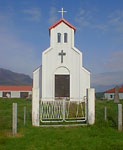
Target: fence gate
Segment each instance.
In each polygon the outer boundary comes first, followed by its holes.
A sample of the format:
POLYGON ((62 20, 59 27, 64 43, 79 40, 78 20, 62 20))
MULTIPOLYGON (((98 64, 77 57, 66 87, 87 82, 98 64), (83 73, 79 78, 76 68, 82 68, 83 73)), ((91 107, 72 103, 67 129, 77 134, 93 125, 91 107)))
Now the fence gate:
POLYGON ((42 123, 61 122, 86 122, 87 115, 86 110, 87 110, 86 107, 86 100, 84 101, 70 101, 60 100, 56 100, 54 101, 41 101, 40 108, 40 122, 42 123))

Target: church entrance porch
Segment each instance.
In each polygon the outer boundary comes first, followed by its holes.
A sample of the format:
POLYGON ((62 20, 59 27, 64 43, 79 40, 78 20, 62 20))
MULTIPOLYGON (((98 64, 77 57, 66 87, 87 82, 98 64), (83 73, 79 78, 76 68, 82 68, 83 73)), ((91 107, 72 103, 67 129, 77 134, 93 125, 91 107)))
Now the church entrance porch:
POLYGON ((63 98, 65 97, 69 98, 70 96, 70 75, 55 75, 55 98, 63 98))

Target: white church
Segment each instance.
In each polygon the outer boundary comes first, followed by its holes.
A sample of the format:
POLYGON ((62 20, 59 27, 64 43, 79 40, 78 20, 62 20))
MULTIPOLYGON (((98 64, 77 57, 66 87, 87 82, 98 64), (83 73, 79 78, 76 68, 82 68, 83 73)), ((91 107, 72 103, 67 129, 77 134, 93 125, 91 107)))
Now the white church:
MULTIPOLYGON (((74 44, 74 37, 76 29, 73 25, 63 18, 63 13, 64 11, 62 9, 62 18, 55 23, 51 26, 49 28, 50 43, 50 47, 43 51, 42 54, 42 63, 40 67, 36 69, 33 73, 33 100, 32 104, 35 105, 35 110, 36 108, 38 112, 39 110, 39 106, 36 106, 37 101, 39 101, 39 99, 43 101, 47 100, 51 101, 53 100, 55 101, 59 99, 66 99, 72 101, 82 101, 85 97, 87 95, 87 91, 90 87, 90 72, 86 69, 83 66, 83 61, 82 52, 75 47, 74 44)), ((32 108, 32 112, 34 112, 32 108)))
POLYGON ((58 98, 67 98, 71 100, 82 100, 86 94, 86 89, 91 87, 90 86, 90 72, 86 69, 83 67, 83 63, 82 52, 76 48, 74 46, 74 37, 76 29, 73 25, 63 18, 59 20, 49 28, 50 36, 50 47, 43 51, 42 56, 42 65, 33 72, 33 90, 39 88, 40 92, 40 98, 43 100, 54 100, 58 98))

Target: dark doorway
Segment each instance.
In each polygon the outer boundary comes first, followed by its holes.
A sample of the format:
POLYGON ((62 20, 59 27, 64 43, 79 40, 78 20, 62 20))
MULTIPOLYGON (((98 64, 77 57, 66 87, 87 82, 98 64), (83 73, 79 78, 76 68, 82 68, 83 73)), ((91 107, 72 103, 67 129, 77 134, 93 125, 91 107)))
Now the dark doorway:
POLYGON ((28 92, 20 92, 20 97, 23 98, 27 98, 29 96, 28 92))
POLYGON ((70 75, 55 75, 55 97, 70 97, 70 75))
POLYGON ((9 97, 7 98, 11 97, 11 92, 3 92, 3 97, 9 97))

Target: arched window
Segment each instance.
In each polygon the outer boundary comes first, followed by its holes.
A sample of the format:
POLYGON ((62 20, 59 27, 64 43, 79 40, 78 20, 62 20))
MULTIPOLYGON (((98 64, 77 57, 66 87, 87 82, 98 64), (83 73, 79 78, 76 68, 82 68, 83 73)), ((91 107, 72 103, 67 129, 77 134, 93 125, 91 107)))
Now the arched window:
POLYGON ((57 42, 60 43, 61 41, 61 33, 57 33, 57 42))
POLYGON ((67 43, 68 37, 67 33, 64 33, 64 43, 67 43))

